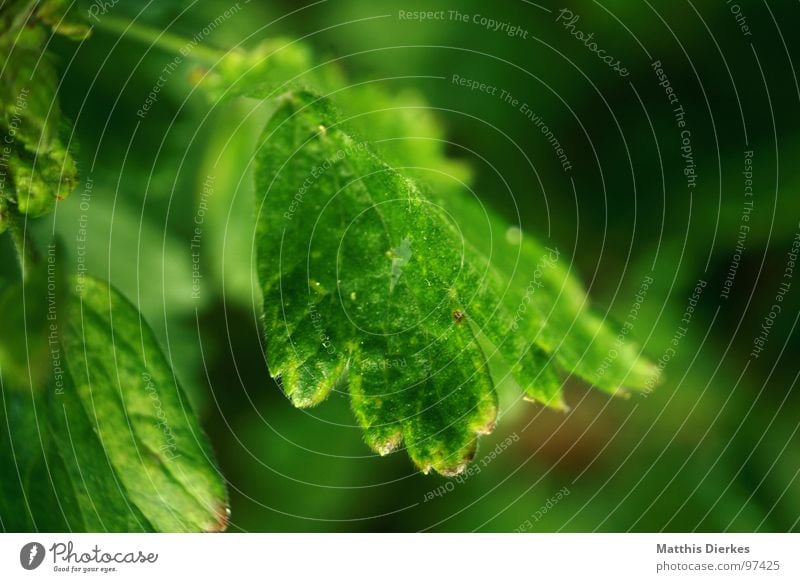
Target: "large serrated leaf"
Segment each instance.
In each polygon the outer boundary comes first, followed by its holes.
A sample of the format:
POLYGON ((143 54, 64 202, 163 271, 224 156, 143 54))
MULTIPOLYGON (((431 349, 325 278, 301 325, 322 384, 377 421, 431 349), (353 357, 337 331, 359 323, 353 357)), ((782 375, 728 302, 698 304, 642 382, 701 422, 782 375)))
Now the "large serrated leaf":
MULTIPOLYGON (((423 196, 416 183, 384 163, 367 144, 343 129, 326 100, 303 92, 287 94, 267 125, 256 158, 258 271, 263 290, 268 362, 272 375, 281 378, 285 392, 296 406, 312 406, 325 399, 332 390, 348 390, 355 415, 370 447, 384 455, 403 443, 419 468, 457 474, 474 454, 478 435, 492 430, 498 405, 482 345, 499 350, 531 399, 562 408, 561 384, 552 364, 595 381, 593 366, 615 335, 588 309, 585 294, 558 261, 558 254, 525 240, 523 258, 541 271, 535 293, 526 292, 527 282, 496 266, 471 242, 476 224, 461 221, 460 200, 444 202, 423 196)), ((638 363, 632 347, 614 359, 613 383, 625 381, 638 363)), ((630 386, 641 386, 641 379, 634 374, 630 386)))

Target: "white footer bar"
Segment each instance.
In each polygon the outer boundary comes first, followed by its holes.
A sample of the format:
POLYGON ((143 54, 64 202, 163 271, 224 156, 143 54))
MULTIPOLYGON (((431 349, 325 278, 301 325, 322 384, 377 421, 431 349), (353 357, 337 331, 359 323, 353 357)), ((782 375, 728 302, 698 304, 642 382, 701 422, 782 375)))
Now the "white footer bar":
POLYGON ((800 580, 800 534, 328 534, 5 534, 0 536, 0 580, 181 580, 180 576, 199 576, 198 580, 313 580, 357 582, 435 580, 576 580, 580 579, 625 581, 668 580, 800 580))

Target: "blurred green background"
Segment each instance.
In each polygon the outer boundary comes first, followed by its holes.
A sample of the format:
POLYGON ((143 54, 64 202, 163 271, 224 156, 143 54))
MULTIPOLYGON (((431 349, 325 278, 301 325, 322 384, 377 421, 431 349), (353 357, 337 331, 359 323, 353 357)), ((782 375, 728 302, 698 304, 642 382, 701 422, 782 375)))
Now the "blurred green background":
MULTIPOLYGON (((569 414, 556 413, 523 401, 513 389, 502 388, 502 416, 494 434, 482 440, 474 471, 458 481, 418 473, 403 453, 378 458, 364 445, 343 394, 333 394, 321 407, 294 410, 267 373, 253 289, 253 219, 249 156, 270 107, 243 99, 212 105, 193 84, 199 70, 189 57, 171 75, 144 120, 136 115, 173 54, 99 29, 83 44, 54 39, 63 81, 60 91, 63 110, 75 123, 83 186, 35 227, 42 238, 55 231, 74 258, 79 220, 88 218, 87 266, 92 273, 107 278, 138 305, 155 331, 202 418, 232 492, 232 531, 783 531, 800 529, 800 410, 797 326, 800 280, 791 285, 759 358, 749 355, 776 295, 800 221, 797 168, 800 91, 793 61, 798 53, 796 3, 741 3, 750 36, 723 1, 627 2, 616 0, 565 4, 580 20, 575 25, 625 64, 631 75, 622 79, 556 20, 564 4, 465 0, 456 3, 324 1, 313 3, 239 1, 240 8, 200 42, 206 47, 249 47, 273 35, 302 38, 341 87, 334 98, 368 136, 392 147, 442 148, 483 202, 568 257, 599 309, 622 322, 646 277, 653 277, 632 333, 654 361, 668 354, 663 384, 650 394, 615 400, 565 377, 569 414), (651 63, 659 59, 686 113, 698 178, 696 189, 686 188, 680 131, 651 63), (504 89, 539 114, 567 153, 573 169, 565 173, 543 131, 507 101, 451 82, 454 74, 504 89), (754 208, 730 295, 720 296, 736 251, 742 221, 745 151, 753 151, 754 208), (192 230, 201 203, 204 211, 200 298, 192 298, 192 230), (398 17, 401 10, 458 10, 470 19, 417 22, 398 17), (472 21, 475 14, 520 26, 528 38, 512 37, 472 21), (695 287, 706 282, 685 334, 672 346, 695 287), (514 443, 491 460, 485 457, 510 436, 514 443), (81 208, 81 193, 91 180, 90 209, 81 208), (202 198, 203 182, 213 175, 213 195, 202 198)), ((190 39, 235 4, 226 0, 120 3, 107 12, 190 39)), ((4 270, 14 269, 10 243, 3 242, 4 270)))

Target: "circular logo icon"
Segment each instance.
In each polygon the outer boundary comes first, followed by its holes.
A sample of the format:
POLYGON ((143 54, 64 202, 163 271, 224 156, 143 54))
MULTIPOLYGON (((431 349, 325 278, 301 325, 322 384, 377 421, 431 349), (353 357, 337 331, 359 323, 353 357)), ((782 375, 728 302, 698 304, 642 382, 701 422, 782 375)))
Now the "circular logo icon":
POLYGON ((20 552, 20 562, 23 568, 27 570, 32 570, 41 565, 45 557, 45 549, 43 545, 37 542, 30 542, 23 546, 20 552))

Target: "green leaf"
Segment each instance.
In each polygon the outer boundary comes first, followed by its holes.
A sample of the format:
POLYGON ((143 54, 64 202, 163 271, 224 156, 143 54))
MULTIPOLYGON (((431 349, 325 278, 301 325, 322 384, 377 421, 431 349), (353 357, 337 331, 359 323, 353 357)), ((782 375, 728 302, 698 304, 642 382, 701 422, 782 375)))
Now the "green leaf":
MULTIPOLYGON (((99 465, 101 476, 105 457, 126 503, 135 508, 144 518, 136 529, 149 529, 148 522, 156 531, 220 531, 227 525, 227 500, 225 486, 206 439, 184 394, 149 328, 142 320, 139 311, 106 283, 87 277, 78 282, 78 295, 67 307, 62 342, 68 376, 60 393, 55 393, 53 423, 61 437, 69 433, 78 444, 71 449, 63 449, 64 439, 58 439, 59 448, 68 471, 90 472, 99 465), (91 444, 91 435, 95 434, 102 448, 85 449, 81 443, 91 444)), ((107 484, 95 487, 106 492, 108 506, 120 505, 119 496, 107 486, 108 477, 101 477, 107 484)), ((124 522, 114 525, 122 530, 131 527, 132 513, 128 510, 124 522)), ((78 498, 91 503, 93 496, 78 492, 78 498)))
POLYGON ((384 163, 366 142, 360 141, 341 125, 327 101, 305 92, 286 95, 265 129, 256 157, 258 273, 263 290, 268 362, 272 376, 280 377, 285 392, 296 406, 315 406, 335 390, 349 392, 352 408, 370 446, 383 455, 404 444, 414 462, 425 472, 458 473, 475 454, 478 435, 492 431, 497 413, 497 400, 484 348, 499 351, 530 399, 563 408, 561 384, 555 364, 615 392, 622 382, 636 389, 654 369, 637 359, 635 347, 617 350, 611 373, 598 374, 594 367, 613 346, 614 332, 589 310, 584 292, 560 262, 559 254, 520 236, 512 237, 516 252, 484 253, 473 238, 499 233, 496 217, 475 221, 468 198, 444 201, 424 196, 416 183, 384 163))
MULTIPOLYGON (((534 340, 538 351, 549 355, 558 368, 574 374, 608 393, 625 396, 626 389, 641 390, 653 386, 658 374, 656 367, 642 354, 641 349, 630 337, 630 325, 620 325, 594 312, 585 290, 575 275, 566 264, 567 260, 559 249, 542 245, 535 238, 508 224, 470 196, 432 197, 436 202, 460 219, 463 231, 479 254, 484 257, 491 257, 491 268, 503 283, 502 303, 508 328, 515 335, 534 340)), ((531 399, 540 400, 534 386, 528 394, 531 399)), ((506 358, 512 365, 516 361, 508 354, 506 358)))
POLYGON ((37 17, 45 24, 51 27, 54 33, 62 35, 77 41, 85 39, 90 35, 91 29, 86 21, 79 12, 79 6, 74 2, 70 0, 45 0, 39 4, 37 11, 37 17))
POLYGON ((203 264, 208 266, 210 283, 209 289, 224 293, 226 304, 238 303, 248 310, 259 309, 254 306, 260 295, 255 274, 253 240, 255 229, 253 210, 253 168, 250 158, 258 142, 262 130, 274 109, 273 102, 253 103, 237 100, 217 110, 213 132, 207 141, 204 156, 205 171, 197 185, 197 208, 205 211, 203 236, 204 240, 203 254, 208 257, 203 264), (209 176, 214 176, 210 187, 209 176), (213 195, 207 194, 213 186, 213 195))
POLYGON ((0 525, 3 531, 30 531, 32 527, 30 506, 36 501, 28 495, 24 485, 29 463, 40 454, 38 428, 34 412, 33 397, 30 393, 25 394, 22 386, 17 384, 13 378, 7 378, 0 366, 0 471, 2 475, 0 482, 0 525))
MULTIPOLYGON (((63 375, 63 386, 57 391, 52 389, 48 413, 48 430, 52 443, 43 453, 41 463, 47 462, 45 473, 52 475, 53 484, 48 483, 43 487, 40 481, 32 479, 40 489, 40 495, 31 494, 33 499, 47 499, 48 487, 56 487, 58 510, 70 531, 146 532, 155 530, 135 503, 123 480, 124 470, 119 469, 120 462, 134 463, 138 452, 132 447, 121 455, 119 451, 113 456, 102 440, 102 436, 96 433, 96 425, 92 423, 83 406, 69 372, 63 375)), ((41 529, 42 514, 53 513, 34 506, 36 522, 41 529)), ((147 506, 143 506, 144 511, 150 512, 147 506)))
POLYGON ((279 37, 265 40, 251 50, 233 49, 224 54, 211 70, 196 69, 195 73, 200 87, 215 101, 241 96, 262 99, 269 97, 273 92, 287 85, 296 85, 300 83, 304 73, 311 68, 311 53, 304 45, 294 40, 279 37))
POLYGON ((17 33, 21 27, 31 28, 38 22, 45 24, 51 28, 54 33, 60 34, 75 40, 81 40, 87 37, 90 32, 89 27, 79 15, 79 6, 70 0, 4 0, 0 17, 0 35, 17 33))
MULTIPOLYGON (((57 201, 65 199, 77 184, 77 166, 62 136, 67 124, 61 113, 56 95, 58 78, 50 56, 44 50, 48 35, 42 26, 34 25, 20 29, 17 33, 0 35, 0 55, 6 64, 0 84, 0 137, 3 145, 0 149, 0 198, 4 199, 3 206, 16 205, 21 213, 36 217, 52 211, 57 201)), ((0 231, 5 229, 7 220, 2 217, 7 212, 0 210, 0 231)))
POLYGON ((368 84, 351 86, 344 77, 329 79, 330 87, 349 87, 337 103, 355 131, 368 137, 375 145, 378 153, 391 165, 408 167, 409 177, 424 176, 425 184, 440 193, 470 184, 472 180, 472 168, 466 162, 446 156, 445 149, 448 143, 445 129, 422 96, 408 89, 393 91, 382 84, 368 84))
POLYGON ((7 531, 218 531, 227 523, 227 501, 225 488, 205 438, 169 366, 138 311, 105 284, 87 277, 78 282, 79 297, 67 296, 54 254, 47 253, 47 268, 34 269, 24 282, 8 288, 0 299, 0 313, 7 326, 0 340, 0 385, 3 405, 0 409, 0 468, 5 476, 0 491, 0 520, 7 531))
POLYGON ((3 9, 0 13, 0 34, 6 34, 17 30, 24 25, 34 9, 36 3, 29 0, 9 0, 3 4, 3 9))
POLYGON ((0 195, 0 234, 6 231, 10 225, 11 217, 9 213, 10 210, 8 206, 8 202, 6 198, 0 195))

